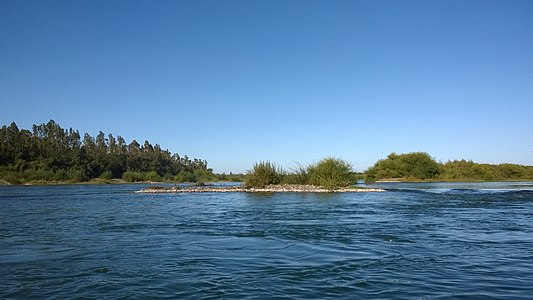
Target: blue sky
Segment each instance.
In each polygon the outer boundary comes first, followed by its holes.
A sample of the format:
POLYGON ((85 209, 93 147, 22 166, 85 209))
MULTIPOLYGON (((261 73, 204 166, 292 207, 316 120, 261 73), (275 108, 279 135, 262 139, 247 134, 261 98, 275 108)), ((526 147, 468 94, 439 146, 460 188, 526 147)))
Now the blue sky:
POLYGON ((3 125, 15 121, 21 129, 53 119, 63 127, 72 127, 96 135, 99 130, 142 142, 148 140, 174 152, 204 159, 218 172, 244 172, 259 160, 271 160, 289 169, 295 166, 294 160, 306 165, 329 155, 344 158, 360 172, 392 152, 426 151, 438 160, 469 159, 479 162, 533 164, 533 1, 266 1, 6 1, 0 1, 0 120, 3 125))

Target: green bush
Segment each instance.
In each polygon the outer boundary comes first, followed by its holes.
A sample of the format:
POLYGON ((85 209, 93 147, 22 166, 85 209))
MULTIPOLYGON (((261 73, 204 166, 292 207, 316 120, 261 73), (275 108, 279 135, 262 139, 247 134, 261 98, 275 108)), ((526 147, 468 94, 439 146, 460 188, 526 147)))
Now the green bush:
POLYGON ((154 182, 158 182, 161 181, 161 177, 159 176, 157 172, 153 171, 151 171, 145 174, 144 175, 145 180, 154 182))
POLYGON ((113 175, 111 171, 107 171, 103 172, 103 173, 99 175, 99 178, 103 180, 109 180, 113 178, 113 175))
POLYGON ((67 180, 68 180, 68 171, 64 169, 59 169, 61 170, 57 170, 54 174, 54 180, 60 181, 67 180))
POLYGON ((352 173, 352 166, 344 160, 332 157, 328 157, 323 159, 316 164, 308 167, 309 184, 310 184, 319 186, 329 190, 333 190, 340 187, 344 187, 353 184, 352 173))
POLYGON ((263 188, 271 184, 279 184, 281 181, 283 176, 283 172, 281 168, 277 168, 275 164, 268 161, 264 162, 255 163, 252 170, 248 172, 245 179, 244 186, 247 188, 263 188))
POLYGON ((16 172, 5 172, 0 178, 7 182, 11 184, 19 184, 22 182, 16 172))
POLYGON ((87 181, 88 179, 83 170, 76 168, 69 170, 67 175, 69 180, 73 181, 74 182, 78 182, 87 181))
POLYGON ((298 163, 297 162, 297 167, 294 169, 292 169, 293 173, 287 174, 283 177, 282 183, 289 184, 298 184, 302 185, 309 184, 309 177, 308 168, 305 167, 298 163))
POLYGON ((196 178, 196 181, 201 182, 212 182, 217 180, 216 176, 211 172, 213 171, 202 169, 198 169, 200 170, 194 170, 194 174, 196 178))
POLYGON ((442 171, 441 165, 434 160, 430 155, 424 152, 412 152, 414 153, 400 154, 391 153, 386 159, 380 160, 373 166, 367 170, 365 180, 369 182, 387 178, 399 178, 413 180, 425 180, 437 178, 442 171))
POLYGON ((173 179, 177 182, 196 182, 197 180, 196 175, 193 173, 186 171, 181 170, 173 179))
POLYGON ((133 182, 142 181, 144 180, 144 176, 142 176, 142 174, 138 172, 128 171, 127 171, 123 173, 122 179, 127 182, 133 182))
POLYGON ((29 178, 27 179, 34 181, 52 181, 54 178, 54 173, 50 170, 39 169, 37 170, 31 170, 29 173, 28 171, 29 178))

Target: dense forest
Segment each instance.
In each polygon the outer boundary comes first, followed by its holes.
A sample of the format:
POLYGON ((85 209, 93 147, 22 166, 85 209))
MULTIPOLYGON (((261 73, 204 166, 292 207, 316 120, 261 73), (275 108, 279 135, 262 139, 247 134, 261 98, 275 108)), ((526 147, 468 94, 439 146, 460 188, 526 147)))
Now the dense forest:
POLYGON ((365 178, 367 182, 382 180, 423 181, 484 181, 533 180, 533 166, 526 166, 514 164, 483 164, 462 160, 449 161, 445 163, 439 163, 427 153, 421 152, 413 152, 415 153, 398 154, 392 153, 385 159, 380 160, 373 166, 366 171, 365 178))
POLYGON ((182 182, 202 180, 207 181, 214 179, 213 171, 208 168, 207 161, 200 159, 191 159, 186 155, 171 154, 168 150, 164 150, 158 145, 153 145, 146 140, 141 146, 135 139, 128 143, 120 136, 107 135, 101 131, 94 137, 87 133, 82 136, 77 129, 64 129, 52 120, 45 124, 33 125, 32 130, 20 129, 13 123, 0 129, 0 179, 15 184, 25 182, 46 182, 55 181, 80 182, 98 178, 102 180, 121 179, 129 182, 138 181, 152 181, 169 180, 182 182))

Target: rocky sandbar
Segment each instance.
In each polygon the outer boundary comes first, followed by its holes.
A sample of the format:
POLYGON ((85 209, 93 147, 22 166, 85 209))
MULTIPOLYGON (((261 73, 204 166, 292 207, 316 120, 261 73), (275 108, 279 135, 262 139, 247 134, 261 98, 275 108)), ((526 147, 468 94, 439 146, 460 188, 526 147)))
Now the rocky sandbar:
POLYGON ((340 188, 332 190, 325 189, 317 186, 309 185, 270 185, 264 188, 247 188, 240 186, 211 187, 213 186, 199 187, 194 186, 182 188, 176 187, 151 187, 137 191, 135 193, 214 193, 242 192, 263 193, 293 192, 302 193, 325 193, 332 192, 337 193, 360 192, 384 192, 384 189, 374 188, 350 187, 340 188))

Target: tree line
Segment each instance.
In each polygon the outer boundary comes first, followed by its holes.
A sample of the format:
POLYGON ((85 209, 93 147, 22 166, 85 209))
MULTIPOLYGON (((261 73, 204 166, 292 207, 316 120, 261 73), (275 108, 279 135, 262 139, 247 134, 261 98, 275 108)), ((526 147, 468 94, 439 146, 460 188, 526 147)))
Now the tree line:
POLYGON ((128 143, 120 135, 106 134, 101 131, 94 137, 87 133, 81 135, 79 131, 71 128, 65 129, 51 119, 47 124, 32 125, 32 130, 19 129, 14 121, 8 126, 4 125, 0 130, 0 178, 11 183, 16 183, 36 181, 66 181, 79 182, 86 181, 96 178, 107 180, 115 178, 131 182, 148 180, 153 181, 165 180, 184 181, 210 180, 214 176, 206 160, 194 158, 190 159, 187 155, 181 156, 162 149, 158 144, 153 145, 147 141, 142 144, 134 140, 128 143))
POLYGON ((365 180, 368 182, 391 179, 396 180, 421 181, 486 181, 533 180, 533 166, 526 166, 515 164, 488 164, 476 163, 472 161, 460 160, 449 161, 445 163, 438 162, 427 153, 423 152, 415 152, 411 153, 401 154, 392 153, 385 158, 377 162, 365 172, 365 180))
POLYGON ((369 182, 388 179, 406 181, 476 181, 533 180, 533 166, 526 166, 515 164, 482 164, 464 160, 457 160, 440 163, 425 152, 417 152, 401 154, 392 153, 385 158, 378 161, 363 174, 353 172, 350 165, 341 159, 327 158, 316 164, 305 167, 300 165, 289 174, 268 161, 256 164, 248 174, 214 174, 205 160, 178 155, 162 149, 158 144, 153 145, 147 141, 141 144, 134 140, 128 143, 120 135, 106 134, 101 131, 94 137, 87 133, 81 135, 78 130, 63 128, 52 119, 47 124, 33 125, 31 130, 21 129, 14 123, 0 127, 0 180, 15 184, 27 182, 83 182, 97 178, 102 181, 121 179, 128 182, 143 181, 205 182, 210 181, 243 181, 250 186, 260 186, 273 183, 312 184, 331 187, 353 183, 359 178, 369 182))

